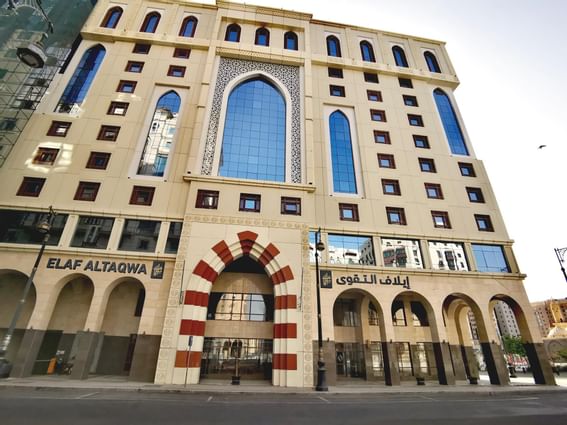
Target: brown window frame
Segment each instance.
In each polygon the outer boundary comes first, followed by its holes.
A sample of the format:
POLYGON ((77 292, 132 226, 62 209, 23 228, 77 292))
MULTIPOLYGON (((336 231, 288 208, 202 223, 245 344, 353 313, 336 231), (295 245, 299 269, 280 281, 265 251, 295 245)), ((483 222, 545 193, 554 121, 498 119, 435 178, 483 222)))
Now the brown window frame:
POLYGON ((342 79, 344 78, 343 69, 339 68, 329 67, 328 70, 328 77, 333 78, 338 78, 342 79))
POLYGON ((424 185, 426 193, 426 197, 429 199, 444 199, 442 188, 440 184, 436 183, 424 183, 424 185), (436 191, 437 195, 438 196, 430 196, 429 189, 436 191))
POLYGON ((421 115, 415 114, 407 114, 408 120, 409 125, 415 127, 424 127, 424 123, 423 118, 421 115), (414 121, 417 123, 412 123, 414 121))
POLYGON ((421 149, 430 149, 430 145, 429 141, 428 136, 420 135, 412 135, 415 147, 421 149), (419 141, 424 142, 424 146, 418 146, 419 141))
POLYGON ((410 107, 417 107, 419 106, 418 101, 416 96, 410 95, 402 95, 404 105, 410 107))
POLYGON ((116 90, 118 92, 130 94, 134 93, 137 83, 136 81, 128 80, 120 80, 116 90), (124 88, 130 84, 132 88, 131 91, 124 90, 124 88))
POLYGON ((431 214, 434 226, 436 228, 451 229, 451 225, 448 212, 444 211, 431 211, 431 214), (436 218, 441 218, 442 222, 441 226, 436 220, 436 218))
POLYGON ((97 140, 110 141, 116 141, 118 137, 120 130, 120 126, 102 125, 101 126, 99 132, 97 136, 97 140), (109 131, 115 131, 115 136, 110 138, 109 137, 105 137, 105 133, 109 131))
POLYGON ((358 206, 357 204, 343 203, 339 203, 339 218, 341 221, 345 221, 360 222, 359 217, 358 206), (344 213, 350 213, 350 216, 348 216, 344 213))
POLYGON ((133 48, 132 53, 137 54, 149 54, 149 53, 151 49, 151 44, 147 43, 136 43, 133 48))
POLYGON ((401 189, 400 185, 399 180, 393 179, 382 179, 381 181, 383 192, 384 195, 401 196, 401 189), (394 190, 391 192, 387 191, 386 188, 388 186, 392 186, 394 190))
POLYGON ((29 177, 23 177, 22 181, 16 194, 18 196, 39 197, 44 186, 47 178, 29 177), (29 185, 35 185, 39 185, 36 191, 29 191, 29 185))
POLYGON ((437 173, 436 167, 434 159, 430 158, 418 158, 419 167, 421 172, 433 173, 437 173), (431 168, 428 170, 424 169, 423 165, 427 164, 431 168))
POLYGON ((257 194, 241 193, 239 203, 239 211, 246 212, 261 212, 261 195, 257 194), (246 201, 254 201, 254 208, 246 208, 246 201))
POLYGON ((371 120, 375 122, 387 122, 386 116, 386 112, 383 110, 371 109, 370 112, 371 120), (380 119, 375 119, 375 117, 380 117, 380 119))
POLYGON ((142 72, 145 64, 144 62, 136 61, 128 61, 125 68, 125 72, 140 73, 142 72), (135 65, 136 66, 139 66, 139 70, 134 70, 135 65))
POLYGON ((155 195, 155 187, 147 186, 141 186, 135 185, 133 187, 129 203, 131 205, 151 206, 155 195), (142 202, 138 202, 139 196, 141 194, 145 192, 149 195, 147 200, 142 202))
POLYGON ((197 194, 195 208, 208 209, 217 209, 218 207, 219 195, 219 191, 208 190, 198 189, 197 194), (212 199, 212 203, 208 204, 204 201, 207 199, 212 199))
POLYGON ((367 99, 368 101, 377 102, 382 102, 383 100, 382 96, 381 91, 375 90, 367 90, 367 99))
POLYGON ((103 170, 107 169, 111 154, 106 152, 98 152, 94 151, 90 153, 89 158, 86 165, 86 168, 91 169, 103 170), (99 159, 104 159, 104 165, 98 165, 97 163, 99 159))
POLYGON ((374 130, 373 132, 374 138, 374 142, 380 144, 391 144, 391 140, 389 131, 374 130), (384 141, 378 141, 377 137, 381 137, 379 136, 384 136, 384 141))
POLYGON ((99 191, 101 183, 97 182, 93 182, 79 181, 75 194, 73 199, 76 200, 81 201, 94 202, 95 201, 99 191), (85 191, 88 189, 92 189, 93 191, 90 196, 85 196, 85 191))
POLYGON ((396 167, 394 155, 390 154, 379 153, 377 154, 378 160, 379 168, 382 168, 395 169, 396 167), (382 165, 382 160, 388 160, 389 162, 389 166, 386 166, 382 165))
POLYGON ((186 68, 185 66, 175 65, 170 65, 168 69, 167 76, 178 78, 182 78, 184 77, 186 72, 186 68), (181 75, 175 75, 176 70, 177 71, 181 71, 181 75))
POLYGON ((404 88, 408 88, 413 89, 413 84, 412 79, 399 77, 398 80, 400 87, 404 88))
POLYGON ((129 102, 122 102, 112 101, 109 106, 108 110, 107 111, 107 115, 121 116, 125 116, 127 112, 129 106, 129 102), (123 113, 115 113, 116 110, 121 108, 124 109, 123 113))
POLYGON ((476 173, 472 163, 468 163, 460 162, 458 164, 461 175, 465 177, 476 177, 476 173), (465 169, 469 170, 469 174, 467 174, 463 173, 463 169, 465 169))
POLYGON ((173 57, 176 58, 185 59, 190 59, 191 49, 185 48, 175 48, 173 53, 173 57))
POLYGON ((479 214, 475 214, 474 216, 478 231, 490 232, 494 232, 494 227, 490 216, 489 215, 479 214), (486 225, 485 229, 479 224, 483 221, 486 225))
POLYGON ((301 216, 301 198, 293 197, 281 197, 281 214, 286 215, 294 215, 301 216), (296 209, 287 209, 291 206, 296 209))
POLYGON ((404 208, 396 207, 386 207, 386 212, 388 224, 399 225, 407 225, 407 222, 404 208), (390 215, 391 214, 397 214, 399 217, 399 221, 392 221, 390 215))
POLYGON ((466 187, 466 189, 469 201, 473 203, 485 203, 485 199, 482 191, 481 188, 475 187, 466 187), (471 199, 471 194, 474 194, 476 197, 476 199, 471 199))
POLYGON ((66 137, 69 130, 72 124, 71 122, 59 121, 52 121, 47 133, 48 136, 59 137, 66 137), (57 132, 62 129, 64 131, 61 133, 57 132))
POLYGON ((38 147, 35 155, 32 161, 33 164, 37 164, 52 165, 55 161, 59 152, 59 149, 55 148, 42 147, 38 147))
POLYGON ((377 73, 364 72, 364 81, 368 83, 379 84, 379 78, 377 73))
POLYGON ((330 96, 337 97, 345 97, 345 88, 344 86, 334 85, 330 85, 329 88, 330 96))

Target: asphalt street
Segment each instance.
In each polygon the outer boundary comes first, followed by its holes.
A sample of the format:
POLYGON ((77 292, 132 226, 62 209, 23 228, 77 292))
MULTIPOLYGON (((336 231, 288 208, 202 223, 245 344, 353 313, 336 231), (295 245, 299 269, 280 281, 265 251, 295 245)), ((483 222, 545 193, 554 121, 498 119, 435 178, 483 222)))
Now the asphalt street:
POLYGON ((0 388, 0 423, 4 425, 95 424, 119 425, 174 424, 208 425, 267 424, 273 425, 284 424, 305 425, 322 424, 354 424, 359 425, 374 424, 460 424, 567 425, 567 394, 557 393, 515 395, 465 394, 390 395, 384 394, 216 394, 160 393, 125 391, 101 391, 69 389, 46 389, 0 388))

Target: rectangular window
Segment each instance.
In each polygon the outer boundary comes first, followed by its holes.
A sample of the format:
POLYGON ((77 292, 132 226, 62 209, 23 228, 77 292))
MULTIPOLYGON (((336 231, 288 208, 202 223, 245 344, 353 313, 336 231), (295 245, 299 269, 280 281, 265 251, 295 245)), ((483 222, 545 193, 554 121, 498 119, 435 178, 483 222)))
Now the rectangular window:
POLYGON ((111 102, 111 103, 107 112, 108 115, 117 115, 122 116, 126 115, 126 114, 129 104, 125 102, 111 102))
POLYGON ((413 135, 414 145, 418 148, 429 149, 430 147, 429 141, 427 136, 419 135, 413 135))
POLYGON ((140 43, 136 43, 134 46, 133 51, 131 52, 138 54, 148 54, 150 50, 151 46, 150 44, 140 43))
POLYGON ((216 209, 218 208, 219 191, 202 190, 198 190, 195 208, 216 209))
POLYGON ((413 84, 411 79, 405 78, 398 78, 400 87, 405 88, 413 88, 413 84))
POLYGON ((152 204, 153 199, 155 191, 155 187, 139 186, 134 186, 132 192, 130 200, 130 205, 143 205, 148 206, 152 204))
POLYGON ((343 86, 331 85, 330 86, 330 95, 333 96, 341 97, 345 97, 345 89, 343 86))
POLYGON ((281 197, 281 214, 292 215, 301 215, 301 199, 293 197, 281 197))
POLYGON ((392 305, 392 317, 393 325, 396 326, 407 326, 407 323, 405 313, 404 305, 403 301, 399 300, 395 300, 392 305))
POLYGON ((371 118, 373 121, 386 122, 386 116, 385 111, 381 110, 377 110, 372 109, 370 112, 371 118))
POLYGON ((134 93, 135 88, 137 83, 138 82, 134 81, 121 80, 118 85, 118 86, 116 90, 117 92, 128 93, 134 93))
POLYGON ((378 75, 376 73, 372 73, 364 72, 364 81, 370 83, 379 83, 378 75))
POLYGON ((486 215, 480 215, 476 214, 474 215, 478 230, 480 231, 493 232, 494 230, 491 220, 490 216, 486 215))
POLYGON ((390 154, 383 154, 379 153, 378 155, 378 159, 379 167, 382 168, 389 168, 394 169, 396 168, 395 163, 394 156, 390 154))
POLYGON ((422 269, 423 267, 420 245, 418 240, 404 239, 397 239, 381 238, 381 247, 383 260, 385 267, 422 269))
POLYGON ((359 221, 358 205, 356 204, 339 203, 339 212, 340 220, 347 221, 359 221))
POLYGON ((333 68, 329 67, 328 70, 328 76, 332 78, 343 78, 343 70, 339 68, 333 68))
POLYGON ((386 144, 391 144, 391 140, 390 137, 389 132, 385 131, 382 131, 374 130, 374 139, 375 143, 386 144))
MULTIPOLYGON (((395 346, 397 355, 398 363, 398 369, 401 376, 405 376, 410 377, 414 375, 412 364, 412 360, 410 350, 410 342, 395 342, 395 346)), ((404 325, 399 325, 396 326, 406 326, 404 325)))
POLYGON ((470 202, 479 203, 484 203, 485 201, 482 191, 480 188, 471 187, 467 187, 466 189, 470 202))
POLYGON ((422 172, 436 173, 436 169, 435 164, 433 159, 427 158, 418 158, 420 168, 422 172))
POLYGON ((52 122, 49 129, 47 133, 48 136, 63 137, 67 135, 68 131, 71 126, 72 122, 53 121, 52 122))
POLYGON ((188 59, 190 56, 191 49, 179 48, 175 48, 174 50, 173 57, 178 58, 184 59, 188 59))
POLYGON ((40 164, 51 165, 54 163, 60 149, 50 148, 44 148, 40 147, 37 151, 32 162, 35 164, 40 164))
POLYGON ((472 244, 472 248, 478 271, 491 273, 495 272, 497 273, 501 272, 508 273, 510 270, 504 254, 504 250, 502 246, 494 245, 472 244))
POLYGON ((327 255, 329 264, 349 264, 372 265, 376 265, 372 241, 372 237, 334 234, 328 234, 328 241, 327 255))
POLYGON ((422 127, 424 126, 422 117, 420 115, 408 114, 408 121, 411 126, 417 126, 422 127))
POLYGON ((18 119, 10 118, 4 118, 0 123, 0 131, 12 131, 16 128, 17 120, 18 119))
POLYGON ((382 96, 380 91, 371 90, 367 90, 367 98, 369 101, 380 102, 382 101, 382 96))
POLYGON ((165 248, 165 253, 173 254, 177 253, 181 235, 183 224, 182 222, 171 222, 169 228, 168 235, 165 248))
POLYGON ((239 211, 260 212, 261 202, 261 196, 256 194, 249 194, 241 193, 240 196, 239 211))
POLYGON ((79 182, 74 198, 74 200, 86 201, 95 202, 97 194, 100 187, 100 183, 92 182, 79 182))
POLYGON ((438 270, 469 271, 468 263, 465 255, 464 244, 456 242, 432 241, 428 242, 432 268, 438 270))
POLYGON ((97 138, 97 140, 112 141, 116 141, 120 130, 120 127, 116 126, 102 125, 99 131, 97 138))
POLYGON ((46 180, 45 178, 24 177, 20 186, 17 192, 17 196, 21 196, 38 197, 43 187, 46 180))
POLYGON ((463 163, 459 162, 458 164, 462 176, 471 177, 476 177, 475 171, 472 164, 470 163, 463 163))
POLYGON ((411 95, 403 95, 403 97, 404 105, 412 107, 416 107, 418 106, 418 102, 416 97, 411 95))
POLYGON ((405 225, 407 224, 405 214, 405 212, 403 208, 391 207, 386 207, 386 211, 388 223, 390 224, 401 225, 405 225))
POLYGON ((86 168, 103 170, 107 168, 109 160, 111 155, 110 153, 96 152, 91 152, 87 163, 86 168))
MULTIPOLYGON (((273 297, 261 294, 247 294, 228 292, 211 292, 209 306, 207 310, 207 320, 243 321, 263 322, 273 321, 273 313, 267 309, 267 305, 273 305, 273 297)), ((241 356, 253 362, 257 359, 259 365, 260 357, 253 359, 249 356, 244 357, 246 352, 254 355, 258 355, 258 346, 255 339, 248 347, 244 347, 241 356)), ((230 346, 229 342, 224 343, 230 346)), ((221 343, 218 339, 216 343, 221 343)))
POLYGON ((167 75, 169 76, 176 77, 184 77, 186 69, 186 67, 182 66, 170 65, 168 71, 167 75))
POLYGON ((425 183, 425 189, 427 197, 427 198, 434 199, 443 199, 443 195, 441 186, 440 184, 432 183, 425 183))
POLYGON ((137 73, 141 73, 142 71, 144 66, 144 62, 132 61, 128 61, 125 70, 127 72, 137 73))
POLYGON ((382 182, 383 193, 387 195, 401 195, 401 191, 399 182, 398 180, 382 179, 381 184, 382 182))
MULTIPOLYGON (((0 223, 3 223, 0 227, 0 242, 9 243, 34 244, 40 244, 45 236, 37 231, 37 225, 47 217, 48 213, 11 210, 0 210, 0 223)), ((58 213, 52 220, 50 235, 47 245, 53 246, 58 244, 67 220, 68 216, 67 214, 58 213)))
POLYGON ((71 247, 78 247, 96 249, 106 249, 109 241, 114 222, 114 218, 110 218, 89 216, 80 216, 71 243, 71 247))
POLYGON ((128 251, 151 252, 155 252, 161 224, 159 221, 126 219, 125 222, 118 248, 118 250, 128 251))
POLYGON ((437 228, 443 228, 450 229, 451 227, 448 212, 444 211, 431 211, 431 215, 433 220, 434 227, 437 228))
POLYGON ((335 301, 333 309, 333 321, 335 326, 346 327, 355 327, 360 326, 360 314, 357 308, 357 303, 355 299, 350 299, 340 298, 335 301))

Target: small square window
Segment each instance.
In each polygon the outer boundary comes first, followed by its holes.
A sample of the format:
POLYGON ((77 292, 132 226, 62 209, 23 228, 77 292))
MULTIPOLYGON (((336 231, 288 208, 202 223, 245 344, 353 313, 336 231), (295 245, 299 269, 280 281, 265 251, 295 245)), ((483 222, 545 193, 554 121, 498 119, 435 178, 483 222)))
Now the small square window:
POLYGON ((72 122, 53 121, 52 122, 49 129, 47 133, 48 136, 63 137, 67 135, 68 131, 71 126, 72 122))
POLYGON ((400 87, 405 88, 413 88, 413 84, 411 79, 405 78, 398 78, 400 87))
POLYGON ((418 158, 420 168, 422 172, 436 173, 436 169, 435 164, 433 159, 427 158, 418 158))
POLYGON ((125 102, 111 102, 111 103, 107 112, 108 115, 117 115, 122 116, 126 115, 126 114, 129 104, 125 102))
POLYGON ((347 221, 359 221, 358 207, 357 204, 353 204, 339 203, 340 220, 347 221))
POLYGON ((219 191, 203 190, 198 190, 195 208, 216 209, 218 208, 219 191))
POLYGON ((431 211, 431 213, 435 229, 436 228, 447 228, 447 229, 451 228, 451 226, 448 213, 444 211, 431 211))
POLYGON ((467 187, 466 189, 470 202, 479 203, 483 203, 485 202, 483 194, 481 189, 479 188, 467 187))
POLYGON ((118 85, 118 86, 116 90, 117 92, 128 93, 134 93, 135 88, 137 83, 136 81, 131 81, 121 80, 118 85))
POLYGON ((382 179, 382 183, 383 193, 387 195, 401 195, 401 191, 399 182, 398 180, 394 180, 382 179))
POLYGON ((114 126, 102 125, 99 131, 97 138, 97 140, 112 141, 116 141, 119 133, 120 127, 116 126, 114 126))
POLYGON ((378 154, 378 160, 380 169, 381 168, 389 168, 394 169, 396 168, 395 163, 394 156, 390 154, 378 154))
POLYGON ((343 78, 343 70, 339 68, 328 68, 328 76, 332 78, 343 78))
POLYGON ((52 165, 58 155, 59 149, 51 148, 44 148, 40 147, 37 151, 32 162, 35 164, 39 164, 52 165))
POLYGON ((494 230, 491 220, 490 216, 486 215, 476 215, 477 214, 474 215, 478 230, 481 231, 493 232, 494 230))
POLYGON ((24 177, 22 182, 17 192, 17 196, 23 196, 38 197, 46 180, 45 178, 24 177))
POLYGON ((413 138, 415 147, 419 148, 428 149, 430 148, 429 142, 427 136, 419 135, 413 135, 413 138))
POLYGON ((407 223, 406 224, 405 212, 403 208, 390 207, 386 207, 386 210, 388 222, 390 224, 402 225, 406 225, 407 223))
POLYGON ((441 186, 440 184, 430 183, 425 183, 425 188, 427 197, 431 199, 443 199, 443 195, 441 186))
POLYGON ((403 100, 405 105, 408 106, 412 107, 416 107, 418 106, 418 102, 416 97, 415 96, 407 95, 403 95, 403 100))
POLYGON ((475 171, 472 164, 468 163, 458 163, 460 171, 462 176, 472 177, 476 177, 475 171))
POLYGON ((374 130, 374 139, 375 143, 386 144, 391 144, 391 140, 390 137, 389 132, 385 131, 382 131, 374 130))
POLYGON ((301 199, 293 197, 281 197, 281 214, 292 215, 301 215, 301 199))
POLYGON ((103 170, 106 169, 111 155, 110 153, 98 152, 91 152, 87 163, 86 168, 103 170))
POLYGON ((381 102, 382 100, 382 96, 380 91, 371 90, 367 90, 367 97, 369 101, 381 102))
POLYGON ((343 86, 331 85, 330 86, 330 95, 332 96, 345 97, 345 89, 343 86))
POLYGON ((96 198, 98 191, 100 187, 100 183, 90 182, 79 182, 79 184, 74 197, 74 200, 87 201, 93 202, 96 198))
POLYGON ((138 186, 134 186, 132 192, 130 200, 130 205, 141 205, 150 206, 152 203, 155 191, 155 187, 138 186))
POLYGON ((145 64, 142 62, 132 61, 128 61, 125 70, 126 72, 141 73, 145 64))
POLYGON ((376 73, 372 73, 364 72, 364 81, 370 83, 379 83, 378 75, 376 73))
POLYGON ((256 194, 249 194, 241 193, 240 196, 239 211, 260 212, 261 202, 261 196, 256 194))
POLYGON ((385 111, 381 110, 370 110, 371 118, 374 121, 386 122, 386 116, 385 111))
POLYGON ((174 50, 173 57, 175 58, 188 59, 190 56, 191 49, 181 48, 175 48, 174 50))
POLYGON ((419 115, 408 114, 408 121, 411 126, 417 126, 422 127, 424 126, 422 117, 419 115))
POLYGON ((137 43, 134 45, 133 52, 133 53, 140 54, 148 54, 150 50, 151 46, 150 44, 141 43, 137 43))
POLYGON ((168 71, 167 75, 169 76, 176 77, 184 77, 186 69, 186 67, 173 65, 170 65, 168 71))

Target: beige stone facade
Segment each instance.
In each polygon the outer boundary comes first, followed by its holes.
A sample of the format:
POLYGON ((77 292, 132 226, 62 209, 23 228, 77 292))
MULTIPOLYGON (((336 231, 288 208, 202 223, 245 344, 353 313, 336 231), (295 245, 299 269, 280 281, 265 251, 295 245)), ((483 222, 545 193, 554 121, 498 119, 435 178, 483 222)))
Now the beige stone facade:
MULTIPOLYGON (((38 247, 18 231, 33 232, 29 212, 45 212, 50 205, 58 212, 61 231, 44 253, 10 353, 18 376, 46 372, 41 363, 60 351, 75 362, 72 377, 85 378, 90 373, 119 374, 163 384, 197 383, 204 379, 226 379, 235 374, 244 379, 266 379, 279 386, 312 387, 316 376, 317 330, 314 235, 320 227, 325 250, 321 252, 322 338, 330 385, 364 379, 392 385, 421 376, 447 385, 478 375, 467 315, 472 308, 492 384, 507 384, 509 379, 492 320, 493 303, 502 299, 514 310, 537 383, 553 383, 517 262, 482 161, 476 158, 452 93, 459 83, 442 42, 354 26, 318 21, 308 14, 219 1, 213 6, 178 0, 99 1, 82 31, 83 39, 65 72, 58 75, 0 172, 0 202, 6 223, 0 247, 0 328, 7 328, 9 312, 34 263, 38 247), (256 179, 225 175, 230 95, 250 81, 262 81, 278 92, 285 105, 282 146, 285 151, 281 179, 256 179), (347 124, 354 191, 337 190, 336 134, 328 123, 338 115, 347 124), (178 105, 159 119, 169 120, 168 137, 149 157, 155 174, 142 173, 141 159, 148 150, 161 102, 171 93, 178 105), (468 152, 452 154, 433 91, 448 100, 468 152), (75 96, 69 88, 87 73, 96 68, 85 96, 75 96), (93 222, 101 233, 106 225, 105 242, 88 237, 93 222), (239 41, 227 41, 227 29, 237 23, 239 41), (329 39, 340 42, 340 55, 329 54, 329 39), (392 51, 402 48, 407 64, 397 64, 392 51), (262 27, 269 31, 267 45, 257 45, 262 27), (103 52, 88 66, 81 60, 94 51, 103 52), (371 46, 373 57, 361 57, 361 45, 371 46), (499 270, 490 269, 492 254, 501 259, 499 270), (122 11, 115 23, 110 16, 118 7, 122 11), (188 21, 197 26, 180 36, 188 21), (46 162, 41 149, 52 149, 46 162), (426 60, 434 56, 439 70, 426 60), (259 202, 249 209, 246 200, 259 202), (380 156, 390 163, 380 167, 380 156)), ((276 139, 261 135, 268 159, 276 139)), ((251 149, 240 161, 257 154, 251 149)))

